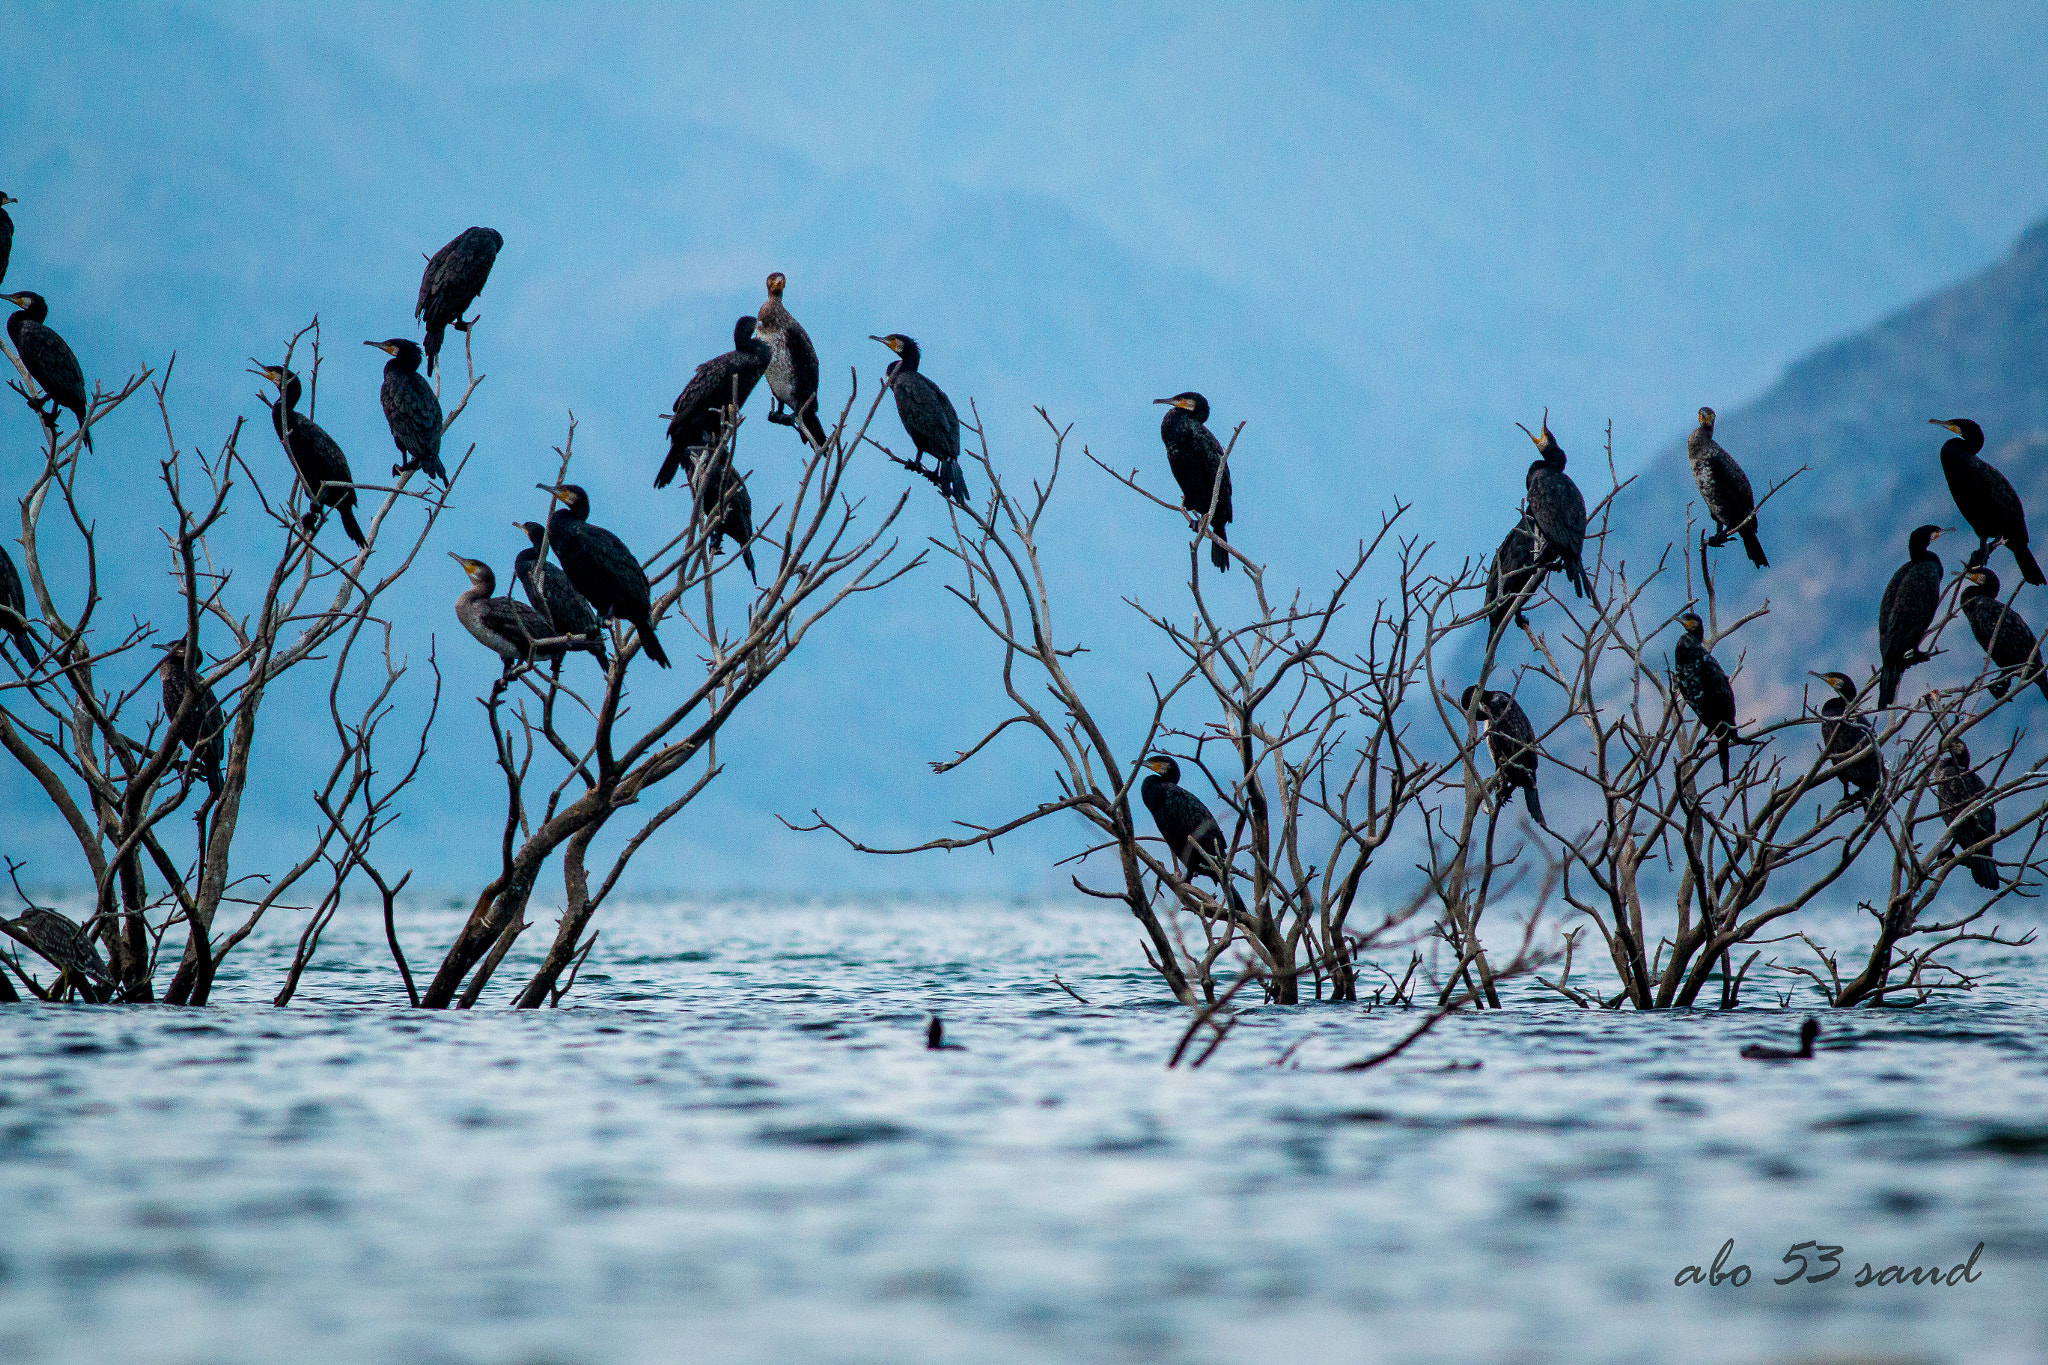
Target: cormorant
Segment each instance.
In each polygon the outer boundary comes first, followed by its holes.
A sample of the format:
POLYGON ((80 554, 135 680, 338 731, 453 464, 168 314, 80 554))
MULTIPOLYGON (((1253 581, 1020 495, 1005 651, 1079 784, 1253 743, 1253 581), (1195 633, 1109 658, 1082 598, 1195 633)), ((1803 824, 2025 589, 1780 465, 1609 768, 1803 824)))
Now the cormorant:
POLYGON ((534 608, 511 597, 495 597, 496 578, 489 566, 450 551, 450 555, 467 573, 471 587, 458 596, 455 609, 459 620, 477 640, 501 656, 508 668, 517 663, 540 659, 559 659, 570 650, 600 651, 600 646, 588 639, 536 647, 536 642, 557 638, 566 633, 557 629, 534 608))
POLYGON ((758 310, 758 333, 773 349, 766 376, 775 402, 767 420, 780 424, 797 426, 811 447, 822 447, 827 437, 816 408, 820 381, 820 362, 808 334, 783 305, 785 276, 777 271, 766 278, 767 297, 758 310))
POLYGON ((1537 532, 1539 564, 1563 569, 1577 596, 1586 597, 1589 589, 1581 560, 1587 517, 1584 496, 1566 472, 1567 457, 1547 427, 1547 408, 1538 434, 1517 423, 1537 447, 1539 458, 1530 465, 1525 477, 1527 513, 1537 532))
POLYGON ((1525 515, 1504 537, 1489 566, 1486 588, 1485 607, 1489 620, 1489 643, 1505 630, 1510 618, 1518 626, 1526 628, 1528 623, 1524 609, 1528 598, 1534 595, 1549 570, 1537 561, 1535 526, 1525 515))
POLYGON ((527 534, 531 544, 514 558, 514 576, 525 592, 530 603, 548 619, 552 634, 569 636, 583 635, 593 643, 592 652, 602 668, 610 668, 600 617, 560 568, 544 559, 543 553, 546 531, 538 522, 514 523, 527 534))
POLYGON ((1213 880, 1226 892, 1233 912, 1243 913, 1242 901, 1228 883, 1227 848, 1219 825, 1201 800, 1179 785, 1180 770, 1175 758, 1158 753, 1144 760, 1143 766, 1152 772, 1141 784, 1141 798, 1151 814, 1173 862, 1190 882, 1199 876, 1213 880))
POLYGON ((425 322, 425 349, 429 376, 434 373, 446 326, 452 325, 465 333, 470 325, 462 316, 485 286, 497 254, 504 244, 501 234, 493 229, 473 225, 432 255, 424 271, 414 315, 425 322))
POLYGON ((1771 1061, 1781 1061, 1811 1059, 1814 1054, 1814 1047, 1819 1031, 1817 1020, 1809 1017, 1802 1025, 1800 1035, 1800 1047, 1795 1051, 1779 1049, 1759 1044, 1751 1044, 1744 1047, 1740 1054, 1744 1059, 1771 1061))
MULTIPOLYGON (((1965 809, 1980 799, 1987 790, 1985 782, 1972 769, 1969 748, 1959 735, 1948 739, 1937 759, 1933 773, 1941 818, 1954 827, 1954 846, 1958 852, 1976 847, 1996 835, 1997 823, 1994 805, 1986 803, 1964 817, 1965 809)), ((1986 845, 1981 851, 1967 855, 1963 861, 1979 888, 1997 891, 2002 884, 1993 856, 1994 846, 1986 845)))
POLYGON ((1973 419, 1928 419, 1956 435, 1943 444, 1939 457, 1956 506, 1979 539, 1979 560, 1987 559, 1993 542, 2002 540, 2011 551, 2025 581, 2038 586, 2048 581, 2031 552, 2023 505, 2008 478, 1980 457, 1985 441, 1981 427, 1973 419))
MULTIPOLYGON (((1525 804, 1531 817, 1540 825, 1545 824, 1537 788, 1538 747, 1532 724, 1515 698, 1505 691, 1488 690, 1481 694, 1478 714, 1499 779, 1497 806, 1504 807, 1518 787, 1525 792, 1525 804)), ((1468 685, 1460 699, 1460 708, 1470 712, 1478 687, 1468 685)))
POLYGON ((392 470, 394 477, 415 468, 446 486, 449 478, 439 456, 443 432, 443 412, 433 388, 419 372, 422 355, 420 347, 409 339, 394 337, 381 342, 369 340, 363 344, 383 350, 391 357, 384 366, 381 396, 383 410, 396 447, 405 459, 392 470))
POLYGON ((355 514, 357 495, 346 457, 336 442, 313 420, 296 412, 303 390, 299 377, 281 365, 262 366, 259 373, 279 388, 281 400, 269 400, 275 430, 283 441, 292 464, 312 503, 301 519, 301 527, 311 535, 319 519, 319 509, 324 506, 337 510, 347 535, 359 548, 367 545, 355 514))
POLYGON ((1724 783, 1730 780, 1729 750, 1736 734, 1735 705, 1731 684, 1723 668, 1707 649, 1703 640, 1703 622, 1695 612, 1688 611, 1677 619, 1683 631, 1674 648, 1674 675, 1678 689, 1693 710, 1701 726, 1715 738, 1724 783))
POLYGON ((718 516, 710 531, 710 550, 713 555, 721 553, 724 539, 729 536, 735 540, 751 579, 758 582, 751 542, 753 531, 751 498, 744 478, 734 470, 730 448, 709 457, 695 461, 690 470, 694 517, 718 516))
POLYGON ((1812 674, 1829 685, 1836 695, 1822 703, 1820 728, 1822 771, 1848 761, 1837 775, 1844 789, 1843 804, 1859 804, 1867 807, 1883 778, 1883 763, 1872 723, 1852 711, 1858 688, 1848 676, 1838 672, 1812 674))
POLYGON ((1971 585, 1962 592, 1960 606, 1986 656, 2002 672, 1987 685, 1993 697, 2004 698, 2016 673, 2028 673, 2048 698, 2048 670, 2044 670, 2036 637, 2014 607, 2000 600, 2000 583, 1996 574, 1985 566, 1968 569, 1964 575, 1971 585))
POLYGON ((1692 472, 1706 508, 1716 523, 1716 533, 1708 544, 1724 546, 1731 535, 1739 535, 1750 562, 1758 568, 1768 567, 1768 560, 1757 536, 1756 509, 1751 485, 1743 469, 1714 438, 1715 411, 1703 406, 1698 411, 1698 428, 1688 437, 1687 450, 1692 472))
POLYGON ((0 545, 0 629, 11 635, 25 672, 33 669, 38 661, 33 637, 30 632, 23 586, 16 566, 4 547, 0 545))
POLYGON ((1909 560, 1892 575, 1881 600, 1878 620, 1881 661, 1878 703, 1882 708, 1893 705, 1904 669, 1933 657, 1920 649, 1921 639, 1937 614, 1942 583, 1942 562, 1928 547, 1944 530, 1934 525, 1921 525, 1909 536, 1909 560))
POLYGON ((651 596, 648 580, 638 560, 617 535, 588 521, 589 499, 584 489, 575 485, 537 485, 564 505, 553 510, 547 524, 547 541, 573 586, 603 618, 619 618, 636 627, 644 651, 659 667, 671 667, 651 622, 651 596))
POLYGON ((960 423, 953 405, 943 391, 919 371, 921 355, 916 341, 904 334, 870 337, 895 351, 899 358, 891 362, 885 373, 885 382, 893 388, 900 421, 917 451, 916 467, 922 472, 923 457, 930 453, 938 463, 937 481, 946 497, 965 509, 969 504, 969 495, 960 464, 960 423))
POLYGON ((742 408, 771 362, 772 348, 755 335, 756 319, 742 315, 733 326, 733 349, 699 365, 673 406, 668 427, 669 451, 653 483, 656 488, 666 487, 681 470, 687 475, 699 449, 715 446, 721 438, 727 407, 742 408))
MULTIPOLYGON (((1161 424, 1161 438, 1165 446, 1171 471, 1182 492, 1184 509, 1199 518, 1214 509, 1210 524, 1218 542, 1227 542, 1227 528, 1233 517, 1232 484, 1220 441, 1205 425, 1211 407, 1200 393, 1189 391, 1153 402, 1170 407, 1161 424)), ((1223 543, 1210 544, 1211 563, 1219 570, 1228 571, 1230 560, 1223 543)))
POLYGON ((0 280, 4 280, 10 258, 14 235, 14 226, 12 218, 5 210, 5 205, 20 201, 0 190, 0 280))
POLYGON ((160 666, 162 703, 167 725, 176 723, 187 696, 196 692, 197 698, 185 720, 175 731, 175 740, 185 743, 209 788, 218 794, 223 782, 221 764, 224 756, 225 720, 221 706, 190 660, 185 639, 177 639, 167 646, 160 666))
POLYGON ((46 324, 49 309, 43 297, 32 291, 20 291, 0 298, 18 308, 7 320, 7 331, 25 367, 54 405, 44 421, 55 431, 55 407, 69 409, 77 419, 87 451, 93 448, 87 420, 88 400, 81 369, 75 355, 60 335, 46 324))

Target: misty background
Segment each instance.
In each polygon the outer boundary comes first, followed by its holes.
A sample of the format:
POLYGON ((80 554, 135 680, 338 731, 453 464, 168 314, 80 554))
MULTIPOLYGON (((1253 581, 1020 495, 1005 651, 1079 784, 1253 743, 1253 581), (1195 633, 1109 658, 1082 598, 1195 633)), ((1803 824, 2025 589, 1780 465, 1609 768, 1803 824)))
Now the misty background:
MULTIPOLYGON (((1730 416, 1768 394, 1793 363, 2003 259, 2048 205, 2048 32, 2036 7, 1327 7, 1065 11, 1057 22, 993 7, 610 8, 597 17, 515 6, 0 7, 17 62, 0 94, 0 187, 21 199, 7 287, 41 291, 89 379, 106 386, 177 353, 169 407, 181 445, 215 449, 239 414, 255 421, 243 449, 289 480, 247 369, 318 313, 325 337, 317 417, 371 482, 394 457, 376 396, 384 357, 360 341, 410 333, 422 257, 474 222, 505 234, 473 340, 484 382, 449 441, 477 451, 421 564, 389 602, 416 665, 434 642, 448 683, 428 767, 380 861, 417 868, 415 885, 471 891, 495 869, 500 801, 477 697, 499 667, 455 622, 453 548, 508 570, 572 412, 594 519, 648 550, 688 517, 687 493, 649 487, 666 445, 658 415, 784 270, 790 307, 820 348, 829 414, 858 370, 862 413, 889 356, 868 334, 907 331, 964 416, 976 403, 997 465, 1020 484, 1050 457, 1038 404, 1074 433, 1048 544, 1062 641, 1089 647, 1080 672, 1126 747, 1140 740, 1151 671, 1177 663, 1123 599, 1183 609, 1186 529, 1078 461, 1079 446, 1167 488, 1153 397, 1199 389, 1222 437, 1240 422, 1233 542, 1270 566, 1270 587, 1317 589, 1395 502, 1444 568, 1490 552, 1512 519, 1530 449, 1514 422, 1549 418, 1591 492, 1608 421, 1618 468, 1682 480, 1670 453, 1704 402, 1730 416)), ((637 889, 1058 893, 1079 825, 1053 822, 986 853, 872 859, 777 823, 815 808, 874 844, 910 843, 1056 795, 1043 751, 1007 742, 945 778, 928 770, 1002 718, 989 648, 933 564, 832 617, 724 732, 720 781, 638 857, 637 889)), ((156 474, 165 439, 153 406, 137 398, 97 428, 87 475, 114 621, 174 615, 156 474)), ((287 863, 327 758, 320 692, 302 678, 270 699, 237 866, 287 863)), ((0 773, 0 845, 42 885, 79 880, 69 837, 11 765, 0 773)), ((758 509, 799 464, 796 437, 765 422, 764 387, 739 444, 758 509)), ((39 460, 35 419, 11 394, 0 406, 0 485, 14 498, 39 460)), ((1722 436, 1761 484, 1803 455, 1736 423, 1722 436)), ((947 527, 942 505, 920 482, 900 527, 908 550, 947 527)), ((1813 485, 1821 505, 1856 496, 1858 448, 1828 448, 1847 481, 1813 485)), ((878 512, 906 478, 876 455, 858 490, 878 512)), ((1878 583, 1904 553, 1887 528, 1866 528, 1878 583)), ((631 678, 650 706, 682 683, 642 664, 631 678)), ((1237 574, 1219 586, 1225 611, 1246 601, 1237 574)), ((1799 522, 1765 544, 1790 560, 1799 522)), ((902 446, 889 406, 872 434, 902 446)), ((423 713, 425 668, 403 706, 423 713)))

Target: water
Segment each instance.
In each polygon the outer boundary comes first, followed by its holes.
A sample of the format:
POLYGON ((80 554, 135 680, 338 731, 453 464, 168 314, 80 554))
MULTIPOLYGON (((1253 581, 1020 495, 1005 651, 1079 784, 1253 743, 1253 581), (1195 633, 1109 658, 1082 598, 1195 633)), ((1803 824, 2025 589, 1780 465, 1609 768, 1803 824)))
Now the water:
MULTIPOLYGON (((1202 1071, 1162 1068, 1186 1015, 1159 1002, 1127 917, 1097 906, 737 903, 615 906, 569 1006, 551 1013, 407 1011, 370 913, 345 913, 292 1009, 268 1008, 290 948, 285 925, 236 954, 210 1011, 23 1006, 0 1014, 0 1361, 379 1362, 1643 1361, 2040 1361, 2048 1352, 2048 1074, 2040 950, 1992 950, 1975 960, 2002 982, 1965 1003, 1827 1018, 1820 1060, 1776 1068, 1737 1060, 1746 1041, 1790 1041, 1800 1016, 1770 1009, 1660 1017, 1582 1013, 1538 988, 1515 989, 1508 1012, 1453 1019, 1385 1069, 1359 1076, 1327 1069, 1393 1040, 1414 1016, 1328 1007, 1256 1011, 1202 1071), (1862 1264, 1953 1267, 1982 1242, 1972 1284, 1854 1287, 1862 1264), (1786 1247, 1810 1239, 1844 1248, 1832 1281, 1777 1287, 1786 1247), (1731 1237, 1749 1283, 1674 1287, 1731 1237), (926 1052, 922 1026, 934 1008, 964 1051, 926 1052)), ((409 913, 411 942, 446 941, 457 911, 409 913)))

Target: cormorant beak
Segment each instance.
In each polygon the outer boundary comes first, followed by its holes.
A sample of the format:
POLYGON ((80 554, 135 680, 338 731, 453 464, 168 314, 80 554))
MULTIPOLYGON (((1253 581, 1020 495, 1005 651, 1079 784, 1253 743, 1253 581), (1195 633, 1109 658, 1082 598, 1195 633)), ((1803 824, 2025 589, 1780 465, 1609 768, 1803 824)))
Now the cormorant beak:
POLYGON ((1952 421, 1937 419, 1929 419, 1929 424, 1947 429, 1954 433, 1958 432, 1958 426, 1952 421))
POLYGON ((10 294, 8 295, 0 295, 0 299, 4 299, 5 301, 18 307, 27 307, 22 294, 10 294))
POLYGON ((16 198, 5 193, 5 192, 0 192, 0 206, 12 203, 21 202, 16 198))
POLYGON ((1152 400, 1154 405, 1176 405, 1176 400, 1171 398, 1163 398, 1152 400))
POLYGON ((553 486, 536 484, 536 487, 544 491, 548 491, 555 500, 566 503, 571 499, 562 486, 553 486))
POLYGON ((1540 439, 1523 424, 1517 422, 1516 424, 1519 429, 1523 430, 1532 442, 1540 446, 1540 439))
POLYGON ((870 339, 875 340, 886 346, 893 351, 900 353, 899 347, 894 340, 871 334, 870 339))
POLYGON ((362 344, 381 350, 393 356, 397 355, 397 348, 387 342, 373 341, 366 341, 362 344))
POLYGON ((473 567, 473 561, 470 561, 451 550, 448 555, 452 559, 468 573, 473 567))

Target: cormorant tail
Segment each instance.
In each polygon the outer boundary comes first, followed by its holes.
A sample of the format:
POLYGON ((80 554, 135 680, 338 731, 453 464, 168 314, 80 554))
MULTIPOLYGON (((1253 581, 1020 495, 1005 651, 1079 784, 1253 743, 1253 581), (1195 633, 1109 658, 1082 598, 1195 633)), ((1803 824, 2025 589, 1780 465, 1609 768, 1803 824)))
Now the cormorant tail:
POLYGON ((444 325, 435 325, 427 328, 423 348, 427 361, 427 371, 430 378, 436 371, 438 354, 442 346, 445 330, 444 325))
POLYGON ((1522 788, 1528 813, 1537 824, 1547 827, 1547 822, 1544 817, 1537 789, 1533 783, 1522 788))
POLYGON ((1740 534, 1745 551, 1752 564, 1759 568, 1768 567, 1769 562, 1758 538, 1753 523, 1743 525, 1740 534))
POLYGON ((1576 596, 1582 599, 1588 596, 1588 587, 1582 561, 1575 557, 1563 565, 1576 596))
MULTIPOLYGON (((1211 543, 1211 560, 1215 568, 1221 571, 1227 571, 1230 563, 1228 552, 1222 543, 1211 543)), ((1214 526, 1213 529, 1218 542, 1227 541, 1227 526, 1214 526)))
POLYGON ((1725 734, 1718 740, 1718 758, 1724 785, 1730 783, 1730 738, 1725 734))
POLYGON ((438 455, 430 455, 417 466, 431 479, 439 481, 445 487, 449 486, 449 477, 445 468, 438 455))
POLYGON ((2041 585, 2048 582, 2048 577, 2044 577, 2043 572, 2028 546, 2024 544, 2013 544, 2009 546, 2025 581, 2030 584, 2041 585))
POLYGON ((658 488, 668 487, 683 464, 683 453, 672 446, 670 452, 659 469, 653 487, 658 488))
POLYGON ((800 418, 800 429, 808 442, 815 448, 822 449, 827 440, 827 434, 819 418, 814 398, 805 408, 800 418))
POLYGON ((643 621, 635 624, 644 651, 659 667, 670 668, 670 662, 656 635, 651 621, 643 621))
POLYGON ((1894 664, 1887 662, 1881 666, 1879 677, 1878 703, 1881 708, 1893 706, 1901 677, 1901 670, 1894 664))
POLYGON ((345 532, 358 547, 366 547, 366 539, 358 522, 353 507, 348 505, 343 505, 338 510, 345 532))
POLYGON ((969 509, 969 491, 958 459, 950 459, 942 462, 941 481, 945 495, 963 509, 969 509))
MULTIPOLYGON (((8 629, 17 650, 22 657, 24 671, 32 671, 37 665, 37 656, 32 636, 24 625, 10 625, 8 629)), ((2044 692, 2048 692, 2048 678, 2044 678, 2043 686, 2044 692)))
POLYGON ((752 580, 758 587, 758 577, 756 573, 756 566, 750 542, 742 541, 741 556, 752 580))
POLYGON ((1248 918, 1246 908, 1239 894, 1233 886, 1226 885, 1225 891, 1231 912, 1240 920, 1248 918))
POLYGON ((1984 890, 1995 890, 2000 889, 2001 883, 1994 860, 1984 855, 1975 855, 1966 859, 1965 863, 1977 885, 1984 890))
MULTIPOLYGON (((83 414, 76 414, 79 418, 79 432, 83 439, 85 448, 89 453, 94 449, 89 427, 84 420, 83 414)), ((2034 571, 2037 576, 2039 572, 2038 566, 2034 566, 2034 571)), ((2029 554, 2026 563, 2031 564, 2032 560, 2029 554)), ((2036 578, 2029 578, 2029 582, 2040 581, 2036 578)))

